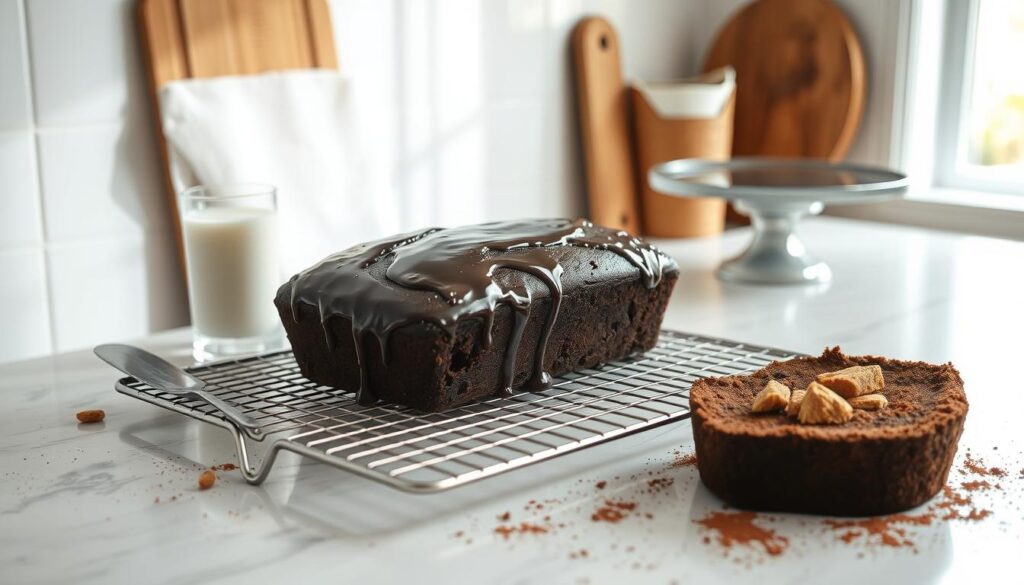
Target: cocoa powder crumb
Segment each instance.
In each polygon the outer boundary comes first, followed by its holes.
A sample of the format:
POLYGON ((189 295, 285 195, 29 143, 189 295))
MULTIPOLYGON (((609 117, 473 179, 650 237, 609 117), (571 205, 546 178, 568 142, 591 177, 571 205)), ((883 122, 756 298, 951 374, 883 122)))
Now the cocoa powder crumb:
POLYGON ((729 549, 736 545, 749 546, 760 545, 766 553, 772 556, 779 556, 788 548, 789 542, 787 538, 779 535, 773 530, 761 527, 753 522, 760 517, 755 512, 714 512, 703 518, 694 522, 717 534, 717 542, 725 548, 729 549))
POLYGON ((602 490, 606 487, 607 483, 606 481, 602 480, 603 481, 598 481, 595 485, 596 489, 601 490, 602 490))
POLYGON ((510 512, 507 511, 497 517, 498 521, 506 522, 510 520, 510 512))
POLYGON ((1006 477, 1006 471, 998 467, 986 467, 983 462, 975 458, 968 452, 961 469, 961 473, 966 475, 967 473, 984 476, 1006 477))
POLYGON ((845 532, 838 537, 846 543, 850 543, 860 535, 855 531, 851 530, 846 532, 845 532))
POLYGON ((591 520, 595 522, 601 522, 618 523, 637 507, 635 502, 630 502, 606 500, 603 506, 598 508, 591 516, 591 520))
POLYGON ((984 509, 980 510, 976 509, 972 509, 966 517, 967 520, 977 521, 982 520, 986 518, 993 513, 989 510, 984 509))
POLYGON ((613 508, 603 507, 600 508, 591 515, 591 520, 595 522, 601 522, 618 523, 625 517, 624 513, 613 508))
POLYGON ((509 526, 499 526, 494 529, 494 532, 507 540, 514 534, 542 534, 548 532, 548 528, 540 525, 528 523, 524 521, 518 526, 513 525, 509 526))
POLYGON ((670 466, 670 468, 676 468, 692 466, 696 465, 697 461, 697 457, 695 453, 691 453, 686 455, 677 455, 673 462, 670 466))
POLYGON ((839 538, 848 543, 863 537, 870 542, 876 542, 885 546, 897 548, 907 546, 911 547, 915 545, 908 535, 904 526, 911 525, 930 525, 934 518, 933 512, 919 515, 896 514, 859 520, 825 520, 826 525, 843 532, 839 538))
POLYGON ((216 471, 232 471, 238 468, 234 463, 225 463, 218 465, 214 465, 210 468, 216 471))
POLYGON ((943 491, 944 501, 939 503, 937 507, 946 508, 954 506, 967 506, 972 504, 972 500, 970 496, 956 492, 950 486, 944 486, 943 491))
POLYGON ((972 492, 974 491, 991 489, 992 485, 988 481, 982 480, 975 480, 977 481, 965 482, 961 483, 961 487, 966 490, 972 492))
POLYGON ((674 482, 674 479, 669 477, 661 477, 648 480, 648 493, 658 493, 672 486, 674 482))

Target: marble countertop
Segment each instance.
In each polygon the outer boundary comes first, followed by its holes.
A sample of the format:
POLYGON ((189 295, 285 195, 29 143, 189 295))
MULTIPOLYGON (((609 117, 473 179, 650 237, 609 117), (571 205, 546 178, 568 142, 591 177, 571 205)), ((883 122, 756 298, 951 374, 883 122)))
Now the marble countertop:
MULTIPOLYGON (((86 351, 0 366, 0 582, 296 582, 300 581, 494 583, 696 582, 714 580, 767 583, 805 581, 848 583, 1006 581, 1024 545, 1024 399, 1018 373, 1024 317, 1024 243, 827 218, 807 221, 801 236, 835 271, 834 282, 818 288, 741 286, 721 283, 712 274, 717 262, 739 251, 750 236, 747 229, 734 230, 719 238, 663 244, 681 265, 682 273, 666 318, 666 327, 810 353, 838 343, 845 351, 956 364, 965 379, 971 409, 949 485, 972 501, 952 509, 981 519, 944 519, 934 511, 944 496, 900 519, 837 529, 825 518, 777 514, 758 515, 753 522, 785 550, 772 556, 758 540, 723 545, 720 534, 697 523, 725 507, 699 483, 695 467, 678 461, 693 450, 690 423, 685 420, 438 495, 410 495, 285 453, 264 485, 249 486, 236 471, 222 471, 213 490, 198 492, 195 481, 204 467, 236 462, 227 432, 115 393, 116 373, 86 351), (609 499, 637 503, 620 522, 594 522, 591 515, 609 499), (79 426, 74 413, 85 408, 106 409, 106 422, 79 426), (503 536, 494 528, 526 522, 548 530, 503 536), (1000 468, 1004 474, 980 476, 973 464, 1000 468)), ((188 364, 188 331, 178 329, 136 342, 180 364, 188 364)))

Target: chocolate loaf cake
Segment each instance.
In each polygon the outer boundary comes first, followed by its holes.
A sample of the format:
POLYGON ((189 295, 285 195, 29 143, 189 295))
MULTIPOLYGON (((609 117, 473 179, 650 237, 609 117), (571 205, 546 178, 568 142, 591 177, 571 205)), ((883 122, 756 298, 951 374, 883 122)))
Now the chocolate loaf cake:
POLYGON ((709 490, 731 505, 747 509, 849 516, 881 515, 908 509, 924 503, 942 490, 954 458, 968 408, 960 376, 953 366, 892 360, 873 356, 846 356, 836 347, 815 358, 809 357, 774 363, 750 375, 700 379, 691 389, 692 425, 700 477, 709 490), (786 412, 752 413, 751 401, 772 379, 794 389, 805 389, 821 374, 859 365, 864 366, 878 364, 884 375, 887 406, 874 410, 853 409, 852 418, 839 424, 804 424, 786 412))
POLYGON ((289 280, 279 289, 275 302, 303 376, 317 383, 355 392, 361 405, 381 400, 427 411, 438 411, 491 395, 507 395, 515 389, 536 390, 550 386, 552 376, 592 366, 652 348, 658 339, 662 318, 679 270, 673 260, 635 236, 580 221, 558 219, 492 223, 451 229, 430 229, 356 246, 332 256, 289 280))

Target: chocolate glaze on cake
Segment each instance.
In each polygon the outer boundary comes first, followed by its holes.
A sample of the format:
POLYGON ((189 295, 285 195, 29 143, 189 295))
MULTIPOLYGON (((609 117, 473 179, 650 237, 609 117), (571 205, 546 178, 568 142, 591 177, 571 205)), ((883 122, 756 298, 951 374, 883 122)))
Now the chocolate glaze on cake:
POLYGON ((692 386, 690 398, 693 431, 700 476, 707 487, 730 505, 748 509, 850 516, 880 515, 905 510, 924 503, 941 490, 950 469, 968 409, 962 380, 953 365, 893 360, 876 356, 847 356, 835 347, 816 357, 806 357, 774 363, 749 375, 701 379, 692 386), (853 419, 843 424, 806 425, 783 413, 752 414, 751 401, 769 380, 776 380, 796 390, 805 388, 817 375, 856 365, 880 364, 886 384, 882 392, 889 405, 877 411, 855 410, 853 419))
POLYGON ((563 267, 553 250, 569 247, 608 251, 624 259, 639 270, 642 283, 648 290, 657 287, 666 271, 676 271, 674 261, 630 233, 598 227, 585 220, 550 219, 493 223, 449 229, 434 228, 359 245, 334 255, 292 278, 277 294, 289 297, 291 319, 297 325, 303 320, 302 304, 316 308, 329 354, 337 344, 336 333, 327 323, 337 316, 350 321, 354 347, 360 371, 358 401, 364 405, 377 400, 368 381, 364 341, 369 337, 376 341, 384 363, 389 364, 389 338, 395 330, 414 323, 431 323, 454 337, 460 320, 469 317, 483 318, 485 325, 478 343, 485 349, 493 344, 494 319, 499 306, 513 308, 514 322, 506 349, 499 392, 510 393, 515 385, 515 361, 538 294, 526 281, 507 277, 510 272, 530 276, 542 283, 551 302, 535 349, 532 373, 521 386, 533 391, 550 386, 551 376, 545 369, 545 348, 561 309, 563 267), (427 291, 435 294, 409 294, 410 290, 427 291))

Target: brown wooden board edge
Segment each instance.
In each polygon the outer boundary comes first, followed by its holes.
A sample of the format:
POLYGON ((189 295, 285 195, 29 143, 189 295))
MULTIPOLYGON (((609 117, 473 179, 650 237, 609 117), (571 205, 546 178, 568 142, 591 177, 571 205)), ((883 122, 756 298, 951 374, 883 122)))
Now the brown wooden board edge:
POLYGON ((591 28, 598 27, 610 38, 616 66, 620 66, 619 43, 614 27, 605 19, 600 17, 584 17, 574 26, 570 41, 572 51, 577 111, 579 126, 580 150, 583 158, 588 206, 592 219, 637 234, 641 234, 641 216, 631 121, 625 84, 622 80, 620 69, 612 72, 617 81, 619 93, 622 104, 621 119, 617 123, 625 124, 620 136, 609 136, 593 124, 591 95, 596 89, 585 62, 586 38, 591 28), (599 177, 597 147, 599 140, 616 140, 620 141, 625 154, 613 162, 625 177, 620 180, 623 192, 616 197, 619 201, 621 212, 613 215, 618 218, 625 214, 624 221, 607 222, 603 216, 608 214, 603 210, 594 208, 606 206, 602 192, 606 187, 599 177))

